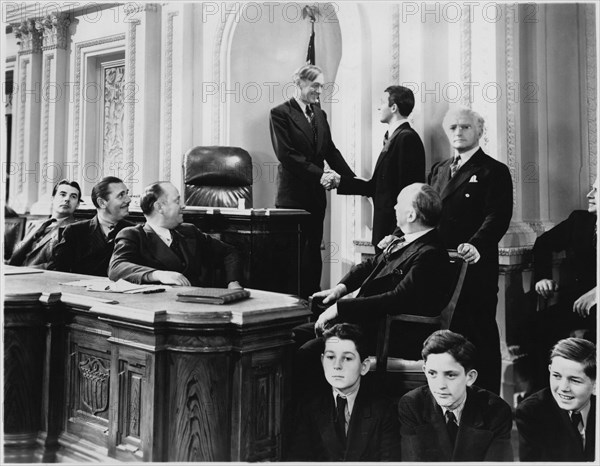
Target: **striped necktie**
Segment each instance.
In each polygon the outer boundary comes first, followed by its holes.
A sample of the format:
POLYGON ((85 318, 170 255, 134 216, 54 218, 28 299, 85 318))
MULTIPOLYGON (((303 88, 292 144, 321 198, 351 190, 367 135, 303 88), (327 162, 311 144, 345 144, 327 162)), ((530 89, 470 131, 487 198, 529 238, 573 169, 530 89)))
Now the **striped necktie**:
POLYGON ((306 106, 306 113, 309 119, 313 133, 313 140, 316 146, 317 140, 317 126, 314 111, 311 104, 310 104, 306 106))
POLYGON ((450 178, 452 178, 458 170, 460 167, 460 162, 461 158, 460 155, 456 155, 458 156, 455 156, 451 164, 450 165, 450 178))

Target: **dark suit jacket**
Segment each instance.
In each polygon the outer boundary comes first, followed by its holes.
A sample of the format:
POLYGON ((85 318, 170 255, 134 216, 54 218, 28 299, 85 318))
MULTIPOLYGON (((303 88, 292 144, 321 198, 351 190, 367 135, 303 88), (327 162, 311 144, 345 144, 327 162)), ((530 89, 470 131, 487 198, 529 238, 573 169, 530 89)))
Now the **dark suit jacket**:
MULTIPOLYGON (((338 316, 341 321, 375 326, 382 317, 389 314, 413 314, 427 316, 438 316, 448 301, 452 280, 448 254, 441 242, 438 232, 434 229, 388 257, 383 253, 354 266, 340 282, 346 285, 349 293, 361 287, 359 292, 355 298, 344 298, 337 301, 338 316)), ((406 357, 418 357, 424 340, 433 330, 428 326, 404 323, 400 330, 396 330, 391 340, 390 354, 406 357)))
POLYGON ((11 265, 22 266, 27 266, 46 269, 51 267, 55 250, 60 241, 66 227, 74 222, 74 219, 67 219, 63 221, 61 225, 48 233, 39 241, 34 245, 36 232, 48 219, 35 220, 29 223, 25 236, 16 246, 8 263, 11 265))
POLYGON ((324 215, 326 207, 326 198, 325 189, 321 186, 320 181, 326 160, 331 168, 341 175, 354 177, 354 174, 332 141, 331 135, 325 112, 317 105, 313 106, 318 132, 317 144, 315 147, 313 132, 310 124, 294 98, 272 109, 270 115, 270 130, 273 147, 279 161, 278 174, 278 188, 275 206, 305 209, 313 214, 324 215))
POLYGON ((178 235, 180 248, 184 258, 184 264, 180 259, 160 238, 148 224, 140 225, 124 229, 117 235, 115 249, 109 265, 109 278, 115 281, 122 278, 133 283, 149 283, 148 275, 155 270, 165 270, 178 272, 186 276, 193 286, 212 287, 226 287, 230 281, 241 281, 241 272, 238 252, 234 247, 215 239, 208 235, 203 233, 194 225, 183 223, 170 232, 174 235, 178 235), (220 277, 219 271, 224 273, 224 278, 220 277))
POLYGON ((519 434, 519 455, 521 461, 558 462, 557 461, 569 462, 594 461, 595 441, 596 397, 591 396, 591 408, 588 416, 586 430, 586 444, 584 452, 578 434, 573 430, 568 412, 559 408, 548 387, 523 400, 518 406, 516 412, 516 421, 519 434))
POLYGON ((441 195, 443 204, 442 215, 438 229, 446 247, 454 249, 461 243, 469 243, 475 246, 481 255, 480 260, 470 268, 469 274, 482 273, 493 280, 493 289, 497 290, 498 260, 498 243, 508 229, 512 215, 513 203, 512 181, 510 173, 506 165, 489 157, 480 149, 462 166, 452 179, 450 179, 450 166, 452 159, 445 160, 434 165, 429 176, 429 183, 441 195))
POLYGON ((335 423, 335 404, 332 392, 330 387, 315 398, 303 404, 298 411, 295 434, 292 440, 291 449, 286 460, 291 461, 400 461, 399 427, 393 403, 389 400, 373 395, 363 380, 354 405, 348 428, 346 443, 342 442, 336 434, 335 423))
POLYGON ((343 176, 337 190, 337 194, 357 194, 372 197, 374 206, 372 244, 376 246, 382 238, 395 230, 397 223, 394 207, 399 193, 404 187, 413 183, 425 181, 425 154, 422 142, 418 134, 410 127, 409 123, 404 123, 396 129, 387 142, 379 156, 371 179, 367 181, 355 178, 343 176))
POLYGON ((121 220, 116 225, 110 240, 104 234, 96 216, 91 219, 77 222, 64 229, 61 242, 56 247, 53 260, 49 268, 61 271, 107 277, 109 261, 114 247, 114 236, 124 228, 135 224, 126 220, 121 220))
POLYGON ((533 248, 535 282, 545 278, 552 279, 552 252, 566 251, 566 259, 565 264, 569 272, 560 284, 560 292, 558 296, 560 306, 572 311, 573 302, 582 295, 596 286, 596 248, 594 234, 597 216, 586 211, 577 210, 572 212, 568 218, 537 238, 533 248))
POLYGON ((402 461, 513 461, 513 456, 510 438, 512 425, 512 415, 510 406, 500 398, 489 391, 474 387, 467 388, 467 398, 461 418, 455 446, 452 450, 442 409, 437 404, 428 386, 423 386, 409 392, 400 399, 398 409, 401 428, 402 461))

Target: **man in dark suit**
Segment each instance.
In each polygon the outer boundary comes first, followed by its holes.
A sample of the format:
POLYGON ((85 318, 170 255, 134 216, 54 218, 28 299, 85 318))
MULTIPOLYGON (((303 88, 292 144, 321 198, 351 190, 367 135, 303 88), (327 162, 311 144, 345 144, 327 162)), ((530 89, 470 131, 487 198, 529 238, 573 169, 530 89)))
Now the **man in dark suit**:
POLYGON ((397 226, 394 207, 399 192, 406 186, 413 183, 425 181, 425 154, 423 145, 419 136, 411 127, 407 119, 414 107, 414 93, 409 89, 402 86, 391 86, 385 89, 378 109, 381 122, 388 125, 384 140, 383 148, 376 163, 372 178, 367 180, 342 176, 337 190, 337 194, 356 194, 372 197, 374 210, 372 228, 372 244, 376 246, 384 236, 391 234, 397 226))
POLYGON ((595 451, 596 395, 596 346, 587 340, 576 338, 568 338, 558 342, 552 350, 550 358, 550 386, 528 397, 517 406, 516 421, 519 434, 519 455, 521 461, 552 462, 573 462, 594 461, 595 451))
POLYGON ((497 301, 499 269, 498 252, 498 243, 509 227, 513 205, 511 176, 507 166, 485 154, 479 146, 479 140, 483 132, 484 120, 478 113, 466 108, 449 110, 443 121, 443 125, 455 153, 453 158, 438 163, 433 166, 429 178, 429 183, 442 197, 442 214, 438 229, 446 248, 457 249, 470 264, 450 329, 464 335, 477 347, 479 358, 476 366, 479 372, 478 385, 499 394, 501 365, 499 334, 495 318, 497 301))
POLYGON ((477 350, 473 344, 460 335, 448 330, 440 330, 433 333, 424 343, 422 354, 424 361, 423 369, 427 378, 427 385, 410 391, 400 399, 398 408, 400 425, 402 461, 418 462, 457 461, 513 461, 511 441, 512 415, 510 406, 495 394, 474 386, 477 375, 474 365, 477 350))
POLYGON ((37 221, 30 222, 23 240, 16 245, 8 264, 18 266, 27 266, 46 269, 50 267, 55 249, 65 228, 75 221, 73 214, 79 205, 81 198, 81 190, 79 185, 76 181, 61 180, 54 186, 52 194, 52 213, 50 218, 37 221))
POLYGON ((66 272, 76 273, 99 276, 107 276, 109 261, 113 251, 115 236, 122 228, 135 225, 124 219, 129 213, 129 205, 131 201, 126 185, 117 177, 110 176, 104 178, 93 187, 91 195, 92 201, 97 210, 97 215, 91 219, 74 223, 65 229, 61 242, 57 245, 50 268, 66 272))
POLYGON ((304 245, 301 260, 301 297, 305 298, 319 290, 322 269, 321 244, 323 233, 323 223, 327 204, 325 189, 331 189, 339 185, 340 175, 354 177, 355 175, 345 161, 333 142, 326 115, 317 103, 324 84, 324 75, 319 67, 312 65, 305 65, 296 71, 293 78, 296 88, 296 94, 292 99, 272 109, 270 115, 270 130, 273 147, 279 163, 278 172, 278 188, 275 207, 304 209, 310 213, 310 217, 303 226, 304 245), (333 171, 325 171, 325 160, 333 171))
POLYGON ((183 210, 185 206, 176 187, 171 182, 157 182, 147 186, 140 200, 140 205, 147 223, 122 230, 117 236, 115 248, 109 267, 109 278, 113 280, 124 279, 134 283, 159 283, 172 285, 240 288, 238 281, 241 276, 239 256, 235 248, 205 234, 193 225, 183 223, 183 210), (224 279, 219 276, 219 272, 224 273, 224 279))
POLYGON ((533 389, 537 390, 546 386, 548 382, 546 370, 547 356, 550 349, 555 342, 570 335, 572 331, 583 330, 582 336, 593 342, 596 341, 596 321, 597 317, 596 288, 597 277, 596 266, 596 236, 598 193, 598 182, 596 181, 588 195, 588 211, 574 210, 568 218, 537 238, 533 248, 535 292, 543 298, 550 299, 557 294, 555 303, 544 306, 534 314, 532 323, 533 337, 528 352, 532 358, 534 378, 533 389), (564 264, 564 278, 559 285, 553 278, 552 272, 553 252, 566 251, 566 258, 564 264))
POLYGON ((369 370, 368 352, 365 350, 363 334, 359 327, 351 324, 338 324, 324 333, 324 350, 321 356, 322 368, 328 383, 327 387, 322 393, 303 402, 299 406, 291 448, 285 459, 291 461, 400 461, 399 427, 393 403, 389 400, 375 395, 362 378, 369 370))

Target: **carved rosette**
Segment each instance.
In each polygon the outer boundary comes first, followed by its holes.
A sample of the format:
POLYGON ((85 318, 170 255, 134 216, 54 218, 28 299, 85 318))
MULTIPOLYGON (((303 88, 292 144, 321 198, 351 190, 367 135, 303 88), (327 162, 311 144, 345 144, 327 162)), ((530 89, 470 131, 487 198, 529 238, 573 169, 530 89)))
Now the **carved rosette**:
POLYGON ((66 50, 69 36, 69 28, 71 21, 67 14, 51 14, 35 22, 35 27, 43 36, 43 50, 58 49, 66 50))
POLYGON ((13 26, 13 30, 19 44, 19 54, 40 53, 42 44, 42 34, 36 27, 36 21, 32 19, 24 21, 17 25, 13 26))

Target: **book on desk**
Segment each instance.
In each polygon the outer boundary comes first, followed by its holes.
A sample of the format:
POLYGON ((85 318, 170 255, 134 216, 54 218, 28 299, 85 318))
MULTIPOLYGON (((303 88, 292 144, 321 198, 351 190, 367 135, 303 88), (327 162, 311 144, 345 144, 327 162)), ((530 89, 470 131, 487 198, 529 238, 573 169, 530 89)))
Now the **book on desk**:
POLYGON ((208 288, 195 288, 177 294, 177 301, 184 302, 190 302, 210 304, 223 304, 230 303, 249 298, 250 296, 250 291, 243 289, 208 288))

